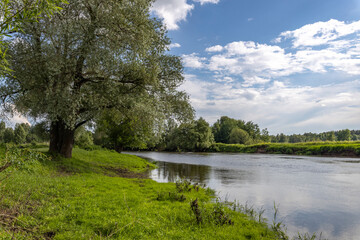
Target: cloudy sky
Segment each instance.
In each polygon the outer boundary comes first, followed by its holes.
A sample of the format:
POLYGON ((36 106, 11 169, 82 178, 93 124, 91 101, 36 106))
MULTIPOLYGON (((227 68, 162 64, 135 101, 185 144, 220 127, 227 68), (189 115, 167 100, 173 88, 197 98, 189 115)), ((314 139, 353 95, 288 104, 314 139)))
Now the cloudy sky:
POLYGON ((163 19, 169 31, 168 35, 172 40, 170 53, 181 56, 185 67, 186 83, 180 88, 188 92, 198 117, 203 117, 212 124, 222 115, 257 123, 262 128, 267 128, 271 134, 283 132, 287 134, 345 129, 360 129, 360 0, 185 0, 156 0, 153 6, 153 14, 163 19))

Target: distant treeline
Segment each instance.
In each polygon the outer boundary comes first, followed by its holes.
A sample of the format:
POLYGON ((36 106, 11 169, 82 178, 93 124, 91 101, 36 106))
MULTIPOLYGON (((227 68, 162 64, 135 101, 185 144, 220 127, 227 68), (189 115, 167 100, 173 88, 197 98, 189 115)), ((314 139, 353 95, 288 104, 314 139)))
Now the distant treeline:
POLYGON ((26 123, 18 123, 16 124, 14 129, 11 127, 7 127, 5 123, 6 122, 1 121, 0 124, 0 143, 14 143, 19 144, 30 143, 34 143, 45 142, 49 141, 49 134, 48 129, 45 122, 43 122, 36 124, 32 126, 26 123))
POLYGON ((281 134, 270 136, 271 140, 271 142, 276 143, 292 143, 305 142, 326 141, 355 141, 360 140, 360 130, 353 130, 346 129, 342 130, 336 131, 331 131, 320 133, 311 133, 298 134, 286 135, 281 133, 281 134))
POLYGON ((333 142, 327 141, 325 142, 314 142, 292 143, 265 143, 249 145, 237 144, 231 144, 215 143, 206 151, 211 152, 225 152, 248 153, 256 153, 277 154, 304 155, 334 156, 351 157, 360 157, 360 141, 351 141, 333 142))
MULTIPOLYGON (((174 121, 169 121, 164 131, 160 133, 155 131, 136 119, 124 119, 115 122, 112 118, 107 117, 98 122, 94 135, 94 143, 101 146, 114 149, 118 151, 125 150, 147 150, 170 151, 229 151, 234 148, 238 151, 243 152, 253 151, 258 152, 265 151, 257 147, 245 147, 267 143, 289 143, 312 142, 329 141, 327 142, 360 140, 360 131, 351 131, 347 129, 338 131, 333 131, 321 133, 311 133, 287 135, 283 134, 274 135, 270 135, 267 129, 261 129, 255 122, 233 119, 224 115, 211 126, 205 119, 201 118, 179 124, 174 121), (226 144, 233 144, 227 147, 226 144)), ((267 151, 272 152, 299 152, 306 153, 308 150, 304 148, 300 151, 286 147, 279 150, 277 147, 266 147, 267 151)))
MULTIPOLYGON (((258 124, 251 121, 247 122, 223 116, 219 119, 211 126, 202 118, 187 124, 181 124, 178 126, 174 126, 167 132, 159 149, 171 151, 216 151, 220 146, 220 151, 228 151, 224 144, 243 144, 242 151, 264 151, 260 148, 256 147, 249 148, 243 146, 252 146, 264 143, 292 143, 317 142, 354 141, 360 140, 360 130, 351 130, 347 129, 336 131, 332 131, 321 133, 310 133, 287 135, 282 133, 277 135, 269 135, 268 130, 259 128, 258 124)), ((277 146, 269 148, 267 144, 266 150, 272 153, 287 151, 288 153, 297 152, 296 148, 289 150, 289 148, 277 150, 277 146)), ((309 150, 306 148, 301 148, 304 153, 309 150)), ((234 148, 239 149, 239 147, 234 148)))
MULTIPOLYGON (((31 125, 27 123, 17 123, 14 128, 10 127, 7 127, 5 122, 1 120, 0 125, 0 143, 28 144, 32 144, 49 142, 50 138, 50 128, 49 124, 45 121, 31 125)), ((93 133, 87 130, 83 127, 81 127, 76 130, 75 135, 75 144, 80 147, 85 148, 91 148, 93 145, 93 133)))
MULTIPOLYGON (((347 148, 342 145, 328 145, 321 148, 319 144, 315 144, 317 147, 308 147, 314 143, 319 142, 335 143, 339 141, 350 141, 354 142, 360 140, 360 130, 354 130, 350 131, 349 129, 319 133, 310 133, 287 135, 282 133, 277 135, 269 135, 268 130, 259 128, 258 124, 251 121, 247 122, 223 116, 215 122, 212 126, 205 120, 201 118, 179 124, 174 121, 169 121, 162 132, 156 131, 146 122, 135 119, 124 118, 116 121, 111 115, 104 117, 97 122, 93 132, 88 130, 84 127, 78 128, 75 133, 75 145, 82 148, 91 149, 102 147, 117 150, 115 151, 130 150, 184 151, 193 151, 202 152, 209 151, 214 152, 218 151, 223 152, 254 152, 300 154, 331 154, 336 155, 343 150, 347 148), (286 143, 311 143, 303 145, 292 145, 286 143), (277 146, 276 143, 282 143, 277 146)), ((38 123, 31 126, 26 123, 16 124, 14 129, 6 126, 4 122, 0 122, 0 143, 4 142, 7 143, 12 142, 17 144, 47 142, 49 141, 49 124, 45 122, 38 123)), ((358 155, 358 147, 354 150, 346 150, 348 155, 358 155)))

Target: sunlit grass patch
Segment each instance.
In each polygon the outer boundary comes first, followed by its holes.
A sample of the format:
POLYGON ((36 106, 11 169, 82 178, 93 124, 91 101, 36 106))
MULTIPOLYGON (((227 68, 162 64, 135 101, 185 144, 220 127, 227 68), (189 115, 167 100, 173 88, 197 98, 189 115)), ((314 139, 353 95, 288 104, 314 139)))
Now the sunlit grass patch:
POLYGON ((140 174, 155 166, 139 157, 103 150, 87 151, 79 149, 74 149, 73 158, 69 159, 55 158, 42 161, 32 167, 31 171, 9 169, 5 172, 0 173, 0 214, 7 214, 7 217, 0 217, 0 238, 9 239, 13 236, 17 239, 155 239, 275 239, 275 233, 265 223, 257 221, 240 211, 234 211, 228 206, 212 200, 214 196, 213 192, 186 180, 176 183, 158 183, 152 180, 144 178, 122 178, 112 169, 122 169, 133 173, 140 174), (204 220, 200 223, 197 221, 191 203, 198 203, 198 211, 204 220))

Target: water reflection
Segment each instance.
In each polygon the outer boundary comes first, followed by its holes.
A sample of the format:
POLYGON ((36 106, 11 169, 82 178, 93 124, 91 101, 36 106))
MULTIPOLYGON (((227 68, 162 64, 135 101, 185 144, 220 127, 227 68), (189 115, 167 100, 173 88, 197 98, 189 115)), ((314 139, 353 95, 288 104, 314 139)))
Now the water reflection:
POLYGON ((177 163, 165 162, 157 162, 158 169, 153 170, 152 174, 152 178, 162 182, 168 181, 171 182, 175 182, 177 179, 182 178, 192 179, 193 180, 200 183, 205 183, 209 178, 211 168, 209 166, 199 165, 181 164, 177 163))
POLYGON ((148 152, 135 154, 158 162, 159 168, 154 170, 150 173, 152 179, 162 182, 175 181, 179 178, 188 178, 198 182, 206 184, 217 191, 218 195, 223 199, 236 200, 243 204, 248 203, 258 209, 262 207, 266 210, 264 216, 271 221, 274 213, 273 208, 275 202, 280 208, 280 217, 286 225, 289 233, 292 237, 299 232, 323 232, 323 237, 330 239, 337 239, 356 240, 360 239, 360 188, 360 166, 358 159, 307 157, 271 155, 227 154, 214 153, 206 154, 186 154, 148 152))
POLYGON ((233 170, 235 169, 215 168, 213 169, 215 177, 220 180, 220 184, 223 185, 235 185, 244 184, 255 181, 256 178, 255 175, 257 173, 239 169, 233 170))

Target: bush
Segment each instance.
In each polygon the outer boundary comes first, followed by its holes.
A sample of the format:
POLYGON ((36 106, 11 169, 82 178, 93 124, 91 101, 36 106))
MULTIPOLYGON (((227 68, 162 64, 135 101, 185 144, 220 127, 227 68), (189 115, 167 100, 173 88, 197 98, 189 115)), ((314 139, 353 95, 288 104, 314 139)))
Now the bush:
POLYGON ((76 145, 81 148, 85 149, 92 148, 93 144, 94 145, 93 141, 93 137, 91 132, 86 130, 84 127, 81 127, 77 129, 75 133, 75 145, 76 145))

